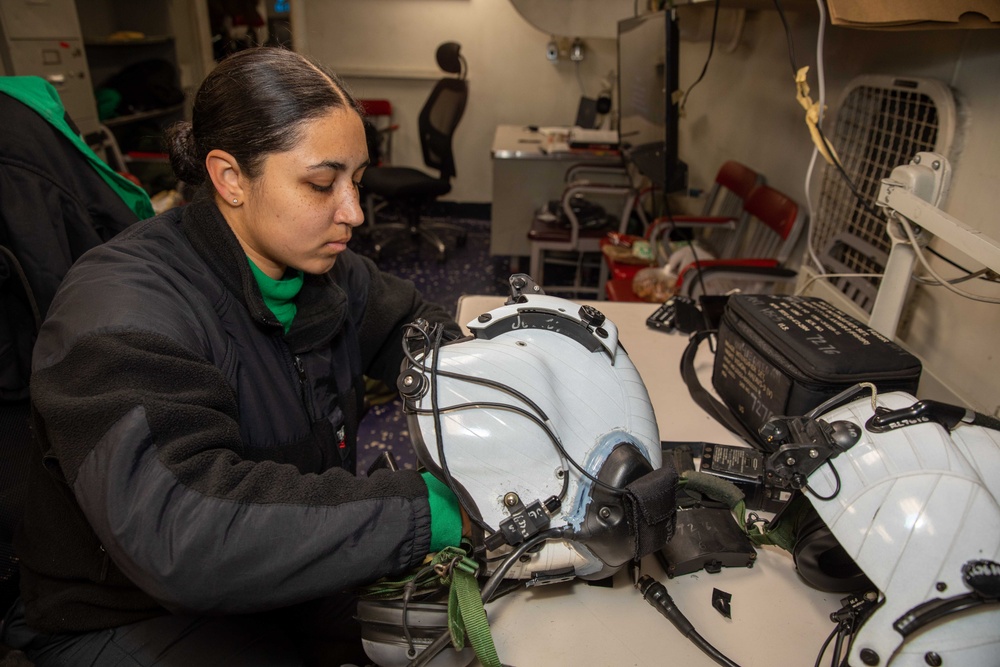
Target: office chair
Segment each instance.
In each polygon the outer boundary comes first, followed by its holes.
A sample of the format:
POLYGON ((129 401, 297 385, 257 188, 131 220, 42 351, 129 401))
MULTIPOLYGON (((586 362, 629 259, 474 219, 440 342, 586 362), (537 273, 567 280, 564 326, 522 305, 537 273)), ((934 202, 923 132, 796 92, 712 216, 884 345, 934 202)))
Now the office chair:
POLYGON ((464 112, 468 95, 468 87, 465 77, 465 59, 459 54, 460 46, 457 42, 446 42, 439 46, 436 53, 437 62, 442 71, 459 76, 443 78, 437 82, 420 112, 418 126, 423 159, 426 166, 439 172, 436 177, 418 169, 398 166, 377 166, 367 169, 361 181, 367 198, 366 206, 370 222, 374 222, 375 198, 401 211, 405 222, 374 224, 371 230, 375 240, 374 247, 375 259, 379 258, 386 247, 406 239, 423 240, 431 244, 436 250, 438 260, 443 262, 446 257, 446 246, 436 231, 449 230, 457 233, 457 246, 465 243, 467 231, 454 223, 421 221, 427 206, 451 190, 451 180, 456 172, 452 147, 452 137, 464 112))

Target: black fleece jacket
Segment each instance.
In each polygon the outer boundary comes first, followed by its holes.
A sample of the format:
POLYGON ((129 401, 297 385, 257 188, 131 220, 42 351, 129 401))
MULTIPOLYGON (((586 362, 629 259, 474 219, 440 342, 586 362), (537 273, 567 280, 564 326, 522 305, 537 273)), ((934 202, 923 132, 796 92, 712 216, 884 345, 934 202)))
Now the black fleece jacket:
POLYGON ((137 216, 103 180, 77 148, 36 110, 5 94, 0 94, 0 244, 6 250, 0 250, 0 400, 27 400, 32 345, 37 334, 34 313, 14 262, 20 264, 41 317, 45 315, 60 283, 73 262, 89 249, 106 241, 138 220, 137 216))
POLYGON ((18 544, 28 625, 45 632, 77 632, 117 626, 171 611, 228 615, 278 608, 343 590, 417 565, 430 548, 430 515, 425 484, 415 471, 381 472, 362 479, 352 474, 363 373, 393 383, 400 366, 402 325, 419 317, 458 329, 443 309, 423 301, 411 283, 380 272, 370 261, 347 251, 328 274, 308 277, 297 299, 298 314, 288 334, 265 306, 242 249, 212 201, 204 199, 138 224, 82 257, 66 275, 34 348, 31 395, 40 450, 32 473, 30 498, 18 544))

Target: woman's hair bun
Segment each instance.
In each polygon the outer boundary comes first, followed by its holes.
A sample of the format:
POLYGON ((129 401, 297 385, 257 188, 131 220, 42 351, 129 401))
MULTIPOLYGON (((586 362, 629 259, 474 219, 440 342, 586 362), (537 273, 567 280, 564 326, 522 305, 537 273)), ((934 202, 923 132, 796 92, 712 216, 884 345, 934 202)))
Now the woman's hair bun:
POLYGON ((181 121, 170 126, 166 131, 165 135, 170 162, 173 170, 178 179, 190 185, 199 185, 205 181, 207 174, 204 164, 204 160, 199 151, 193 134, 192 124, 188 121, 181 121))

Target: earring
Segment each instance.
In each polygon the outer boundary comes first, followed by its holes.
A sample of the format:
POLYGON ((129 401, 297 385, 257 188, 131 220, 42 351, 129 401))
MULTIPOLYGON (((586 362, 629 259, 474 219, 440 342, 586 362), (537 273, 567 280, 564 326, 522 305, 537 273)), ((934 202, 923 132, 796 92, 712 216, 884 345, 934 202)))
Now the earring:
POLYGON ((237 204, 239 203, 237 198, 233 198, 232 202, 234 203, 232 204, 237 204))

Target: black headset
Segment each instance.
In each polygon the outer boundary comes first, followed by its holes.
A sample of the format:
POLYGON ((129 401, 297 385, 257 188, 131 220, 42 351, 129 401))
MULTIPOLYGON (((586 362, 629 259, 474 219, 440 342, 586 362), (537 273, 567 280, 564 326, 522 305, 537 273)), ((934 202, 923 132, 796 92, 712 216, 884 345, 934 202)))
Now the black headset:
POLYGON ((796 529, 796 534, 792 552, 794 563, 799 574, 808 585, 821 591, 835 593, 852 593, 875 588, 872 583, 845 550, 810 503, 807 503, 808 508, 804 509, 796 529))

